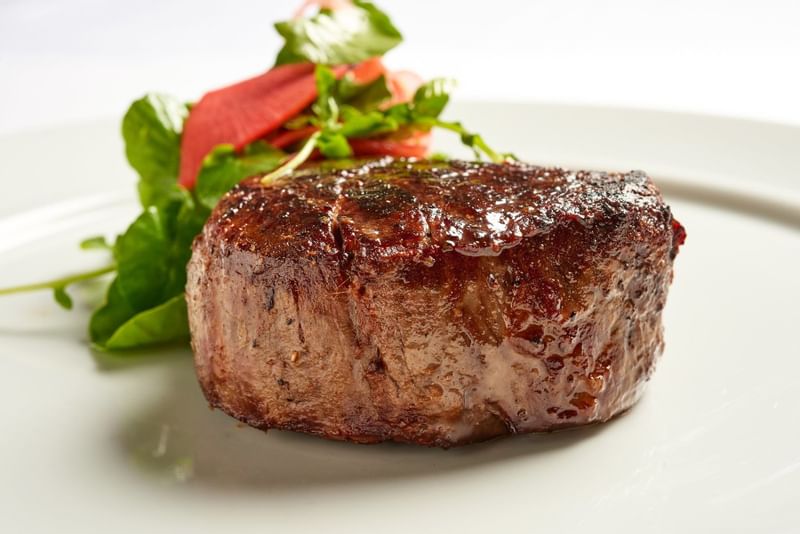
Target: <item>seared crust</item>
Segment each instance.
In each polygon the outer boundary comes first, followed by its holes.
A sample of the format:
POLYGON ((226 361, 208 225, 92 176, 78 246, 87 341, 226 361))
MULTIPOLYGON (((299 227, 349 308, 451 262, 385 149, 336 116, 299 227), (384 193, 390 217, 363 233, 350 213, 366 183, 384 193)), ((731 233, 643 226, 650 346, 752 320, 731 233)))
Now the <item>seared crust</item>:
POLYGON ((198 378, 210 404, 255 427, 288 429, 365 443, 389 440, 444 447, 512 433, 540 431, 606 420, 632 406, 663 348, 661 315, 672 274, 672 261, 684 234, 650 179, 640 172, 610 174, 537 167, 522 164, 438 163, 383 159, 344 167, 326 164, 305 168, 283 182, 264 187, 256 177, 245 181, 222 199, 194 246, 186 292, 198 378))

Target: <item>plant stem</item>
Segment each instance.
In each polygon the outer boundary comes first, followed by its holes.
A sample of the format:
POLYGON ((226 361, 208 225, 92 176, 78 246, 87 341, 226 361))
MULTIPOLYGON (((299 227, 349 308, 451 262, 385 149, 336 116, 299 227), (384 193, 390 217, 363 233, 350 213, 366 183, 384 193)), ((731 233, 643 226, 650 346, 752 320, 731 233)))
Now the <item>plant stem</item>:
POLYGON ((262 185, 268 185, 275 180, 292 172, 309 158, 316 145, 316 141, 320 136, 322 132, 318 131, 311 135, 298 152, 293 157, 276 169, 263 177, 261 180, 262 185))
POLYGON ((0 289, 0 296, 4 295, 48 289, 62 288, 77 282, 88 280, 112 272, 117 269, 115 265, 111 265, 102 268, 43 282, 35 283, 0 289))
POLYGON ((457 122, 448 122, 435 119, 433 125, 450 131, 458 134, 462 136, 462 141, 466 136, 471 142, 470 146, 473 150, 478 149, 488 156, 490 160, 496 163, 501 163, 507 159, 506 155, 498 153, 488 146, 480 135, 474 134, 465 129, 461 123, 457 122))

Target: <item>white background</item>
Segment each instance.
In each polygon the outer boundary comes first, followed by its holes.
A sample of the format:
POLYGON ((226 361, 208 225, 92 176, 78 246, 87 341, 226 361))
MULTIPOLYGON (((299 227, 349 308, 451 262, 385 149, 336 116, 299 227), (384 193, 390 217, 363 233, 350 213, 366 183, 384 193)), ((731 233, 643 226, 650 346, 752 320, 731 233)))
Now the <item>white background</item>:
MULTIPOLYGON (((572 102, 690 111, 800 123, 800 2, 792 0, 733 1, 715 0, 545 0, 473 2, 402 0, 378 0, 406 36, 406 42, 390 54, 388 61, 391 67, 415 69, 425 76, 451 75, 460 81, 458 99, 503 99, 572 102)), ((289 17, 298 3, 278 0, 155 0, 119 1, 81 0, 0 0, 0 134, 80 120, 121 116, 129 102, 146 91, 157 90, 192 99, 208 90, 266 70, 272 63, 279 44, 271 22, 289 17)))

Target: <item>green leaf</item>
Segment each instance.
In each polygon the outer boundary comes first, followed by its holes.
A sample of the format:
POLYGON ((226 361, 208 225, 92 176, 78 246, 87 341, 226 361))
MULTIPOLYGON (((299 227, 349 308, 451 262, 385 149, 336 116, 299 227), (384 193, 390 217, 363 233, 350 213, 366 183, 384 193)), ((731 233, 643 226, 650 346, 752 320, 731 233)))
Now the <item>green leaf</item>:
POLYGON ((353 152, 345 136, 338 132, 323 130, 317 142, 317 146, 322 154, 327 158, 336 159, 346 158, 351 156, 353 152))
POLYGON ((399 127, 399 122, 394 118, 386 114, 376 110, 365 113, 360 112, 356 109, 345 105, 342 109, 342 123, 339 129, 340 133, 347 138, 353 138, 373 136, 396 131, 399 127))
POLYGON ((117 240, 113 251, 117 265, 117 290, 133 312, 139 312, 157 305, 183 291, 186 279, 185 267, 191 254, 191 244, 208 216, 208 210, 201 206, 197 206, 189 196, 181 202, 173 202, 163 207, 148 207, 117 240))
POLYGON ((149 207, 141 214, 117 240, 115 247, 115 257, 118 267, 118 276, 117 280, 119 292, 134 310, 143 310, 155 305, 164 299, 166 286, 171 276, 170 271, 175 268, 171 256, 172 244, 170 238, 169 218, 178 215, 167 211, 149 207))
POLYGON ((438 118, 448 103, 450 97, 449 95, 455 85, 453 81, 448 79, 441 78, 434 79, 420 86, 415 93, 412 101, 414 114, 418 117, 425 117, 438 118))
POLYGON ((189 339, 189 329, 185 295, 181 293, 159 305, 135 315, 114 330, 113 334, 100 346, 106 350, 122 350, 176 341, 185 341, 189 339))
POLYGON ((139 188, 140 200, 145 207, 167 201, 179 193, 177 179, 180 160, 180 141, 184 121, 188 114, 188 106, 170 96, 157 94, 148 94, 132 104, 123 118, 122 129, 127 159, 140 176, 139 188))
POLYGON ((80 242, 80 248, 83 250, 112 250, 112 245, 108 243, 104 236, 95 236, 93 237, 87 238, 80 242))
POLYGON ((338 119, 341 108, 347 106, 358 111, 365 112, 376 109, 385 101, 393 96, 387 85, 386 78, 382 75, 368 83, 357 83, 350 72, 338 80, 332 70, 324 65, 317 65, 315 69, 316 86, 318 97, 312 109, 314 113, 314 118, 306 123, 327 124, 333 124, 338 119))
MULTIPOLYGON (((325 158, 338 159, 351 157, 353 151, 347 139, 385 135, 402 129, 427 131, 437 126, 457 133, 463 144, 472 149, 477 159, 485 155, 494 161, 504 161, 509 155, 497 153, 478 135, 465 129, 460 123, 441 121, 439 117, 448 103, 454 82, 448 79, 434 79, 420 86, 410 101, 394 105, 385 110, 379 109, 378 104, 385 99, 381 94, 380 83, 385 84, 385 79, 377 85, 378 89, 363 87, 364 93, 359 93, 351 82, 337 81, 331 69, 323 65, 316 65, 316 76, 318 98, 312 109, 316 116, 309 121, 322 127, 315 144, 325 158), (358 106, 353 104, 358 102, 357 96, 366 95, 371 91, 377 91, 358 106)), ((294 168, 305 161, 295 157, 293 162, 294 168)), ((287 172, 282 168, 279 174, 283 176, 287 172)), ((269 176, 270 182, 275 176, 269 176)))
POLYGON ((118 279, 115 279, 111 284, 108 289, 105 303, 92 314, 89 326, 89 337, 94 344, 100 347, 104 347, 107 341, 119 327, 136 314, 136 312, 120 293, 118 279))
POLYGON ((384 115, 395 122, 399 126, 409 125, 416 121, 412 110, 413 106, 413 103, 399 103, 401 104, 396 104, 385 110, 384 115))
POLYGON ((182 291, 185 284, 185 279, 186 271, 185 267, 191 257, 192 252, 191 248, 195 238, 202 230, 210 214, 210 209, 202 204, 189 200, 183 204, 177 215, 177 222, 173 247, 173 256, 176 263, 181 266, 179 272, 182 276, 178 281, 179 289, 182 291))
POLYGON ((148 344, 185 337, 185 317, 180 321, 172 319, 180 309, 174 305, 168 308, 171 319, 158 328, 156 319, 168 312, 158 311, 167 303, 183 294, 186 281, 186 265, 191 255, 191 244, 201 229, 210 212, 206 207, 198 204, 187 194, 182 199, 160 207, 151 206, 142 213, 117 240, 114 249, 118 275, 108 289, 105 304, 93 314, 90 323, 90 337, 98 347, 110 350, 137 346, 134 340, 139 339, 138 345, 148 344))
POLYGON ((376 109, 383 103, 390 99, 392 95, 384 75, 380 76, 371 82, 363 84, 355 81, 352 75, 348 73, 339 80, 336 87, 336 94, 340 103, 346 104, 363 112, 376 109))
POLYGON ((204 160, 203 166, 198 176, 195 192, 198 199, 204 206, 210 210, 214 208, 221 197, 245 178, 271 171, 278 167, 286 156, 284 152, 274 148, 263 142, 258 142, 248 146, 243 155, 237 155, 231 145, 221 145, 216 147, 204 160))
POLYGON ((177 184, 177 177, 159 177, 152 179, 140 179, 137 185, 137 190, 139 194, 140 202, 143 207, 158 206, 170 203, 181 198, 186 192, 177 184))
MULTIPOLYGON (((195 201, 194 193, 179 187, 177 181, 180 159, 180 144, 183 125, 189 109, 187 105, 167 96, 150 94, 133 103, 123 119, 122 130, 126 145, 126 154, 131 165, 140 175, 138 187, 144 210, 115 242, 113 248, 117 275, 108 289, 105 302, 93 315, 90 322, 90 337, 98 347, 112 349, 147 344, 184 337, 186 332, 185 303, 180 320, 175 320, 175 314, 181 315, 181 307, 171 302, 183 294, 186 278, 186 265, 191 255, 191 244, 209 215, 209 207, 195 201), (166 316, 172 317, 169 321, 159 322, 166 316)), ((205 177, 206 199, 210 204, 210 186, 220 188, 225 180, 231 180, 229 170, 214 169, 205 177)), ((92 238, 82 242, 82 248, 100 248, 110 246, 101 238, 92 238)), ((259 157, 259 150, 254 149, 244 157, 259 157)), ((56 297, 64 301, 65 294, 56 293, 56 297)))
POLYGON ((411 101, 406 103, 395 104, 383 112, 385 119, 393 121, 396 125, 395 130, 401 126, 411 126, 421 129, 429 129, 436 125, 436 120, 449 102, 449 92, 453 85, 452 81, 445 79, 434 79, 419 87, 411 101))
POLYGON ((385 13, 369 2, 355 0, 352 6, 332 11, 323 9, 315 16, 276 23, 275 28, 286 41, 276 60, 276 66, 289 63, 311 62, 317 64, 335 65, 357 63, 376 56, 381 56, 402 42, 402 36, 385 13))
POLYGON ((59 287, 54 287, 53 292, 54 298, 59 305, 68 310, 72 309, 73 305, 73 302, 71 298, 67 293, 64 286, 59 287))
POLYGON ((312 110, 318 119, 319 124, 334 124, 338 118, 338 104, 335 97, 337 81, 335 74, 330 68, 324 65, 317 65, 315 68, 315 76, 317 93, 317 97, 316 101, 312 107, 312 110))

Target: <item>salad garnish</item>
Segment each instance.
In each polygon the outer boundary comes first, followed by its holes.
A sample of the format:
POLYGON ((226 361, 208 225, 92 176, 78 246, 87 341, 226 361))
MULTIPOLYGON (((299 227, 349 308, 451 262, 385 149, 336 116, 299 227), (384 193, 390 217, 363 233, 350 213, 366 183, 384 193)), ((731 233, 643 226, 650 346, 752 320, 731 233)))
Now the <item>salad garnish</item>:
POLYGON ((81 247, 108 250, 113 258, 106 267, 45 282, 1 289, 0 295, 45 289, 52 290, 56 301, 69 310, 73 302, 65 289, 73 284, 114 273, 103 304, 90 316, 89 335, 94 348, 114 351, 189 340, 189 332, 184 289, 191 246, 219 199, 246 177, 261 175, 265 187, 312 159, 341 159, 366 156, 428 157, 432 128, 454 132, 480 158, 502 161, 509 157, 490 148, 481 136, 460 124, 440 119, 455 83, 448 79, 436 79, 424 82, 412 72, 388 70, 381 57, 402 42, 402 36, 386 14, 369 1, 328 0, 305 3, 297 17, 274 25, 284 42, 271 69, 264 74, 209 93, 192 105, 166 94, 149 94, 133 102, 121 122, 127 160, 139 176, 138 195, 143 211, 112 244, 99 237, 83 241, 81 247), (312 4, 319 8, 312 16, 303 15, 312 4))

